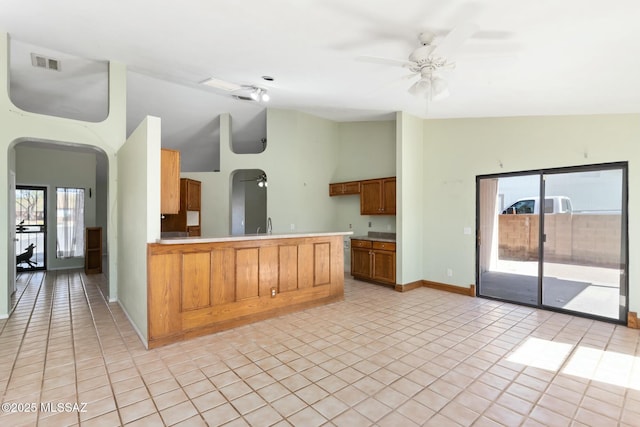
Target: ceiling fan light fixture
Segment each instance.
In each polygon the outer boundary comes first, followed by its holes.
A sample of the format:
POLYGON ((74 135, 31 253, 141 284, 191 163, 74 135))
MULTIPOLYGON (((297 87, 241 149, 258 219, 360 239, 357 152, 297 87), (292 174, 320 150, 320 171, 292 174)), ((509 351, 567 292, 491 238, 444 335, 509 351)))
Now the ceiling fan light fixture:
POLYGON ((431 88, 431 83, 430 79, 426 78, 422 78, 415 83, 408 89, 409 93, 415 96, 420 96, 427 95, 431 88))
POLYGON ((431 76, 431 100, 438 100, 446 98, 449 94, 447 82, 443 78, 436 76, 431 76))

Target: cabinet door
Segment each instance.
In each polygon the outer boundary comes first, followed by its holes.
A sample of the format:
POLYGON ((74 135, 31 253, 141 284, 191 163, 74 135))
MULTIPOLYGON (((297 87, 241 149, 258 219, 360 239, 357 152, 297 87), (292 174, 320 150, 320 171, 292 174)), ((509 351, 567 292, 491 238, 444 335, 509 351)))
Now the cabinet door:
POLYGON ((395 259, 395 252, 387 251, 373 250, 372 279, 378 281, 391 284, 395 284, 396 279, 395 268, 396 264, 395 259))
POLYGON ((354 181, 352 182, 347 182, 343 183, 343 189, 342 187, 343 193, 344 195, 348 195, 359 194, 360 192, 361 184, 360 186, 360 181, 354 181))
POLYGON ((329 184, 329 195, 331 196, 342 195, 343 193, 343 184, 341 183, 332 183, 334 184, 329 184))
POLYGON ((371 276, 371 260, 370 249, 364 248, 360 248, 352 247, 351 256, 351 275, 370 278, 371 276))
POLYGON ((383 199, 383 213, 389 215, 396 215, 396 178, 389 178, 382 181, 383 199))
POLYGON ((180 152, 175 150, 161 149, 161 214, 178 214, 180 207, 180 152))
POLYGON ((201 235, 201 227, 199 226, 189 226, 188 225, 187 230, 189 237, 200 237, 201 235))
POLYGON ((361 215, 377 215, 381 214, 382 204, 382 180, 370 180, 361 182, 361 193, 360 191, 361 199, 361 215))
POLYGON ((201 202, 201 182, 189 179, 187 182, 187 210, 195 211, 200 210, 201 202))

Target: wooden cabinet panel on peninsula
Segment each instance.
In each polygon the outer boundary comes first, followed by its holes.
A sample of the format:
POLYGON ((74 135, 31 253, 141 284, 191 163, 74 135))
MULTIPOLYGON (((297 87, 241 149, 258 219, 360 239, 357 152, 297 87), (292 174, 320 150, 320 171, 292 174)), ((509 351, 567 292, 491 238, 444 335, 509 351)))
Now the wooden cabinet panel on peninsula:
POLYGON ((396 247, 395 243, 389 242, 351 239, 351 274, 354 278, 372 281, 386 284, 395 285, 396 277, 396 247))
POLYGON ((360 202, 362 215, 396 215, 396 177, 385 178, 361 181, 360 202))
POLYGON ((200 209, 201 205, 201 182, 187 178, 183 178, 179 180, 180 186, 179 211, 174 215, 165 215, 161 222, 161 232, 187 232, 190 237, 197 237, 201 235, 200 221, 201 217, 200 209))
POLYGON ((180 152, 175 150, 161 149, 161 214, 178 214, 180 207, 180 152))

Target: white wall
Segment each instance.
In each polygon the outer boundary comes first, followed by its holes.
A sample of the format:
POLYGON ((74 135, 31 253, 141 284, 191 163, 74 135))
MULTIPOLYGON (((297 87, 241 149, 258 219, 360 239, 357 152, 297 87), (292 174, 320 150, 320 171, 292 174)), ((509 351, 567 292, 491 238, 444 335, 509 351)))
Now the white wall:
MULTIPOLYGON (((115 154, 119 146, 124 142, 126 133, 126 74, 124 65, 112 62, 109 65, 109 117, 102 122, 94 123, 41 115, 23 111, 13 105, 8 95, 9 79, 9 36, 5 33, 0 31, 0 124, 0 165, 4 165, 0 174, 0 241, 8 243, 0 246, 0 260, 7 260, 0 263, 0 318, 9 314, 9 282, 12 278, 12 262, 9 256, 9 227, 15 227, 9 221, 8 213, 9 209, 8 179, 9 171, 14 169, 13 155, 13 147, 16 143, 26 140, 32 140, 94 146, 100 148, 107 154, 109 163, 109 187, 116 189, 117 163, 115 154)), ((109 193, 109 248, 117 247, 118 225, 113 214, 116 208, 117 191, 109 193)), ((112 273, 109 279, 110 295, 115 297, 118 277, 112 273)), ((110 257, 110 271, 116 271, 115 257, 110 257)))
POLYGON ((58 259, 56 255, 57 222, 56 213, 56 187, 84 188, 85 192, 85 201, 84 214, 85 227, 92 227, 96 225, 96 153, 84 153, 59 150, 52 144, 52 149, 29 147, 19 144, 15 147, 16 159, 16 185, 48 186, 47 203, 47 242, 46 255, 47 269, 83 268, 84 264, 84 258, 74 258, 58 259), (92 191, 92 197, 88 196, 90 187, 92 191))
POLYGON ((118 263, 118 301, 145 343, 148 339, 147 320, 147 243, 155 242, 160 236, 160 119, 153 117, 147 117, 130 136, 118 152, 118 192, 120 196, 118 207, 118 221, 121 235, 119 240, 118 263))
POLYGON ((634 262, 640 255, 637 244, 640 240, 640 187, 636 187, 640 177, 640 115, 626 115, 576 116, 430 120, 424 120, 423 190, 424 200, 424 233, 423 275, 425 279, 462 286, 475 283, 475 235, 464 235, 464 227, 475 229, 475 177, 479 175, 547 168, 624 161, 629 161, 629 257, 630 311, 640 311, 640 264, 634 262), (446 268, 453 269, 453 278, 446 275, 446 268))

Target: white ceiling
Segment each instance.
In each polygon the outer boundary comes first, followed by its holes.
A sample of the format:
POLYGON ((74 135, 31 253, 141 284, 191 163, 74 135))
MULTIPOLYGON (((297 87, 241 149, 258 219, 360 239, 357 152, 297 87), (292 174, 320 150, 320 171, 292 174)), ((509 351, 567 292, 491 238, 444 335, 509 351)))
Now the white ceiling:
MULTIPOLYGON (((98 61, 115 60, 126 64, 129 70, 129 132, 146 113, 163 116, 163 145, 178 148, 187 141, 196 145, 213 136, 217 114, 229 111, 240 126, 262 121, 264 106, 232 99, 228 94, 197 84, 212 76, 239 84, 254 84, 267 88, 271 96, 270 107, 300 110, 338 121, 390 119, 395 111, 405 111, 421 117, 438 118, 640 112, 640 24, 640 2, 636 0, 544 0, 534 1, 500 0, 469 1, 451 0, 234 0, 162 2, 150 0, 121 1, 73 0, 0 0, 0 29, 8 32, 14 40, 98 61), (430 104, 405 92, 412 82, 404 79, 407 69, 356 60, 362 55, 404 59, 418 46, 417 35, 424 30, 434 30, 444 37, 449 30, 467 22, 474 22, 480 30, 460 47, 452 59, 458 62, 455 69, 446 73, 451 96, 430 104), (263 74, 275 77, 274 83, 261 80, 263 74)), ((240 139, 260 141, 260 133, 253 131, 240 139)))

